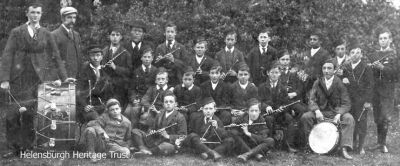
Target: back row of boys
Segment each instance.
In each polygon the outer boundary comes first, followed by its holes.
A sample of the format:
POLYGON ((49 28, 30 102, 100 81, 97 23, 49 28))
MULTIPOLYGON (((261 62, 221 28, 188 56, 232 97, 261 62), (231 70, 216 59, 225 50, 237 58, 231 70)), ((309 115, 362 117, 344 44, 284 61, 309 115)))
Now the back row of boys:
MULTIPOLYGON (((204 39, 196 40, 194 48, 196 56, 189 56, 184 46, 175 40, 177 26, 168 23, 165 28, 166 41, 158 46, 153 54, 151 45, 142 40, 146 27, 142 22, 136 22, 131 25, 131 32, 133 41, 123 46, 120 44, 122 29, 113 27, 110 32, 111 46, 103 50, 98 47, 89 48, 91 71, 102 63, 107 62, 104 69, 99 71, 114 78, 105 80, 101 83, 101 77, 97 76, 92 80, 94 86, 91 98, 101 103, 111 97, 116 97, 121 103, 122 108, 126 108, 124 113, 131 122, 132 127, 145 131, 147 127, 157 123, 157 113, 165 107, 164 97, 168 91, 173 91, 180 112, 189 124, 199 119, 197 113, 201 105, 201 100, 212 97, 216 105, 216 114, 224 125, 228 125, 245 114, 244 109, 248 108, 247 102, 254 97, 260 100, 262 113, 267 113, 284 105, 298 100, 303 101, 290 106, 291 113, 273 117, 273 123, 266 125, 272 129, 283 128, 286 133, 281 133, 274 131, 275 137, 285 136, 285 144, 289 151, 296 151, 293 147, 295 137, 294 130, 295 123, 292 119, 297 119, 308 110, 304 100, 307 93, 311 88, 315 80, 322 75, 322 66, 330 57, 327 51, 321 48, 321 35, 317 33, 310 35, 310 44, 312 48, 308 53, 305 59, 306 68, 299 70, 290 63, 290 54, 286 52, 279 52, 268 45, 271 33, 267 30, 261 31, 258 36, 259 46, 251 50, 247 56, 234 47, 237 34, 233 32, 227 34, 225 41, 227 46, 216 54, 216 60, 206 55, 207 43, 204 39), (101 57, 105 52, 105 58, 101 57), (124 75, 122 71, 127 71, 124 75)), ((386 143, 386 138, 391 108, 378 108, 384 106, 381 102, 391 103, 385 95, 394 88, 386 86, 393 84, 396 79, 394 70, 397 62, 397 57, 393 57, 393 50, 383 50, 390 47, 391 37, 390 32, 384 32, 379 35, 381 47, 379 53, 390 54, 390 56, 380 55, 373 59, 366 71, 359 73, 354 69, 345 70, 353 62, 358 64, 361 56, 346 56, 346 45, 343 40, 336 43, 334 63, 336 75, 356 82, 356 85, 350 84, 350 94, 355 112, 354 117, 361 117, 359 109, 371 107, 372 101, 376 102, 375 116, 375 121, 378 125, 378 146, 383 152, 387 152, 386 143), (373 93, 373 82, 377 82, 376 86, 384 87, 373 93), (376 100, 372 100, 371 96, 375 96, 376 100)), ((103 108, 92 111, 94 107, 87 103, 87 95, 78 99, 78 105, 84 106, 83 121, 95 120, 102 112, 103 108)), ((355 137, 359 142, 357 146, 362 153, 366 130, 365 125, 367 119, 363 117, 361 122, 357 122, 356 126, 360 126, 359 137, 355 137)), ((89 88, 87 78, 81 77, 85 74, 78 74, 78 88, 82 93, 89 88)), ((351 48, 354 54, 361 55, 360 46, 356 44, 351 48)), ((141 153, 150 154, 150 151, 139 145, 141 153)), ((98 105, 104 108, 104 103, 98 105)))

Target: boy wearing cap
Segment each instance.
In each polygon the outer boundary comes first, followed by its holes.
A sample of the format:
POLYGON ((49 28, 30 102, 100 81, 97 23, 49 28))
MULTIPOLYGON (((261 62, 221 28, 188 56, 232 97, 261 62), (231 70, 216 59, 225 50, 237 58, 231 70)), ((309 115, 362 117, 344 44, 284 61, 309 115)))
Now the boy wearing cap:
POLYGON ((239 127, 234 127, 229 131, 234 135, 235 141, 237 145, 238 152, 243 154, 241 154, 237 157, 240 161, 245 162, 249 159, 253 157, 259 161, 262 159, 265 152, 274 147, 274 139, 270 137, 272 131, 267 127, 265 119, 262 116, 260 108, 261 104, 257 99, 253 98, 248 101, 249 110, 239 118, 235 120, 232 124, 241 125, 243 126, 239 127))
POLYGON ((104 101, 106 101, 114 95, 112 89, 109 76, 105 72, 102 68, 100 64, 103 58, 102 50, 100 46, 96 45, 91 45, 88 49, 89 58, 89 62, 84 64, 82 68, 78 73, 77 82, 77 117, 80 122, 87 122, 95 119, 104 112, 104 101))
POLYGON ((170 155, 175 153, 177 149, 175 145, 176 145, 176 140, 187 135, 187 126, 185 117, 180 112, 176 110, 177 104, 175 95, 171 92, 167 92, 163 98, 163 107, 160 112, 155 118, 155 122, 150 128, 149 134, 139 129, 132 129, 132 135, 133 139, 138 146, 141 151, 134 153, 135 156, 150 155, 156 154, 165 155, 170 155))
MULTIPOLYGON (((280 79, 281 73, 281 67, 279 63, 274 63, 268 72, 268 78, 265 83, 261 84, 259 87, 259 95, 261 103, 261 108, 262 112, 267 113, 271 113, 274 109, 278 109, 282 106, 293 102, 290 97, 294 94, 288 93, 286 84, 280 79)), ((274 132, 278 135, 283 133, 284 138, 280 138, 276 137, 277 141, 283 141, 284 145, 289 152, 297 152, 297 150, 293 148, 294 146, 296 136, 297 138, 296 127, 296 117, 300 118, 302 114, 307 109, 300 105, 295 107, 292 105, 294 107, 289 107, 283 110, 279 113, 272 114, 267 118, 272 118, 273 128, 274 132)), ((296 93, 295 91, 291 93, 296 93)))
POLYGON ((302 127, 302 131, 304 134, 304 138, 308 138, 312 128, 316 121, 322 121, 326 118, 333 119, 332 122, 338 124, 340 121, 341 129, 341 137, 339 141, 339 149, 341 154, 344 158, 349 160, 354 159, 347 153, 348 149, 353 149, 353 141, 354 121, 353 116, 349 113, 351 106, 351 102, 348 94, 347 89, 342 82, 342 80, 334 74, 335 68, 334 63, 332 59, 329 59, 324 62, 322 67, 323 77, 319 78, 313 85, 310 95, 309 107, 309 111, 303 114, 300 121, 302 127))
POLYGON ((121 104, 121 108, 125 108, 128 103, 128 84, 130 80, 131 73, 133 70, 132 62, 132 58, 128 51, 121 45, 121 41, 123 38, 123 31, 121 27, 117 26, 113 26, 109 31, 109 35, 110 45, 104 48, 103 51, 104 58, 103 59, 103 64, 105 65, 104 69, 106 73, 110 76, 112 85, 114 89, 113 90, 116 96, 115 96, 121 104), (112 61, 110 60, 115 59, 112 61))
POLYGON ((149 48, 153 48, 153 44, 147 41, 144 41, 144 36, 147 30, 146 26, 144 22, 140 20, 136 20, 131 23, 129 23, 130 29, 130 41, 124 44, 124 46, 132 57, 132 63, 133 69, 135 69, 139 68, 141 64, 140 61, 142 54, 143 56, 143 51, 149 48))
POLYGON ((202 113, 198 118, 193 119, 189 122, 189 126, 188 133, 190 133, 183 142, 183 146, 190 147, 197 151, 195 152, 201 153, 201 157, 204 159, 213 158, 215 162, 222 158, 221 154, 225 155, 232 151, 234 144, 234 140, 228 133, 224 128, 222 123, 218 117, 214 115, 216 109, 214 100, 210 97, 206 97, 201 101, 202 109, 201 107, 202 113))
POLYGON ((178 109, 185 117, 187 121, 190 121, 190 118, 193 113, 197 112, 199 108, 198 104, 201 98, 201 90, 198 86, 194 85, 194 73, 193 69, 189 66, 185 69, 182 79, 183 84, 179 85, 176 85, 174 89, 174 94, 175 94, 179 109, 178 109))
MULTIPOLYGON (((121 114, 121 106, 117 99, 109 99, 106 103, 106 112, 99 117, 95 120, 88 123, 87 127, 84 132, 85 138, 86 147, 87 151, 92 153, 99 152, 110 152, 112 157, 116 157, 115 153, 120 153, 119 158, 130 158, 130 152, 129 148, 131 144, 131 130, 132 130, 130 121, 126 117, 121 114)), ((91 157, 92 162, 96 162, 101 159, 94 154, 91 157)))
POLYGON ((347 88, 351 100, 352 106, 350 112, 356 120, 355 125, 353 140, 354 144, 354 149, 360 154, 365 154, 364 145, 365 138, 367 133, 368 110, 372 110, 372 101, 374 81, 373 74, 371 67, 367 65, 366 61, 362 58, 363 56, 361 47, 356 43, 350 46, 350 64, 344 65, 343 70, 343 82, 347 88))
POLYGON ((64 62, 67 72, 68 77, 76 79, 77 78, 77 74, 82 66, 83 62, 83 57, 81 47, 81 41, 80 34, 73 29, 76 22, 78 12, 75 8, 71 7, 65 7, 60 10, 60 12, 62 23, 56 30, 52 31, 52 35, 53 35, 58 47, 62 61, 64 62))
POLYGON ((258 98, 258 89, 254 84, 249 81, 250 77, 250 70, 248 66, 243 62, 239 64, 238 74, 237 77, 238 77, 238 81, 237 81, 231 85, 228 92, 229 100, 229 106, 231 106, 231 111, 232 119, 234 119, 244 114, 244 109, 248 108, 247 107, 247 101, 252 98, 258 98))
POLYGON ((155 51, 155 57, 156 57, 154 62, 155 66, 159 67, 163 67, 167 69, 168 69, 169 75, 169 83, 173 86, 175 86, 179 84, 182 78, 182 74, 184 69, 185 64, 188 60, 187 56, 188 56, 187 50, 183 44, 177 42, 175 36, 176 38, 177 32, 177 27, 175 24, 171 23, 167 23, 165 27, 165 32, 164 34, 166 38, 165 42, 157 46, 157 47, 155 51))
POLYGON ((252 81, 256 86, 260 86, 259 85, 266 80, 266 70, 268 70, 274 60, 276 60, 277 56, 277 50, 269 45, 269 43, 271 39, 271 30, 269 29, 265 29, 259 32, 258 39, 259 46, 255 47, 248 53, 246 61, 250 68, 250 73, 252 77, 252 81))
POLYGON ((219 64, 214 64, 212 68, 210 70, 210 81, 207 81, 200 85, 200 89, 202 90, 202 98, 208 97, 212 97, 215 101, 217 109, 215 115, 219 118, 220 118, 224 125, 227 125, 231 123, 232 117, 231 119, 231 114, 229 108, 227 108, 229 101, 229 96, 227 95, 229 90, 229 85, 223 81, 220 81, 222 68, 219 64))
POLYGON ((342 39, 339 39, 333 43, 334 47, 335 57, 334 55, 334 60, 335 66, 337 66, 335 73, 337 76, 342 77, 343 75, 343 70, 345 65, 350 63, 350 58, 346 53, 347 42, 342 39))
POLYGON ((217 61, 218 61, 222 68, 221 74, 222 74, 223 81, 229 83, 233 83, 238 80, 237 79, 237 75, 238 63, 240 62, 244 62, 244 56, 242 52, 236 48, 235 49, 235 45, 237 41, 237 33, 233 31, 229 32, 228 32, 225 38, 225 44, 226 44, 225 48, 216 53, 215 57, 217 61))
POLYGON ((205 39, 200 37, 195 41, 194 52, 195 50, 195 55, 189 57, 188 66, 191 66, 195 72, 194 79, 195 77, 195 82, 194 84, 198 86, 202 83, 209 80, 209 72, 214 63, 216 63, 215 60, 205 54, 207 47, 208 43, 205 39))

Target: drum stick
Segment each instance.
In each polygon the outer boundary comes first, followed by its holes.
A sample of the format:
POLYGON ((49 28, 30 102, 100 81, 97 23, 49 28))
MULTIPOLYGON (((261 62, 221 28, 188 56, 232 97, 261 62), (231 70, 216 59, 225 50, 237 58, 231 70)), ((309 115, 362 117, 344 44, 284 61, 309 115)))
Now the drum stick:
MULTIPOLYGON (((11 97, 17 105, 21 108, 22 106, 20 104, 15 98, 10 91, 11 90, 8 90, 9 96, 10 97, 11 95, 11 97)), ((10 100, 11 100, 11 99, 10 98, 10 100)))
POLYGON ((362 119, 361 118, 363 115, 366 109, 364 106, 363 109, 360 115, 357 120, 358 122, 362 119))

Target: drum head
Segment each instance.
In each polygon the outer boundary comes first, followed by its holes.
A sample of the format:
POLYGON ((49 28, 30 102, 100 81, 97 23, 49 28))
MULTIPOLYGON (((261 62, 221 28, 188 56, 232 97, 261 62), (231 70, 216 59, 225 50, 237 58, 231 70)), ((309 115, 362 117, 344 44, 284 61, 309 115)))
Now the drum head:
POLYGON ((309 138, 309 144, 311 149, 316 153, 320 154, 324 154, 328 153, 335 148, 338 143, 339 137, 339 132, 336 126, 333 124, 329 122, 323 122, 314 126, 310 133, 309 138))

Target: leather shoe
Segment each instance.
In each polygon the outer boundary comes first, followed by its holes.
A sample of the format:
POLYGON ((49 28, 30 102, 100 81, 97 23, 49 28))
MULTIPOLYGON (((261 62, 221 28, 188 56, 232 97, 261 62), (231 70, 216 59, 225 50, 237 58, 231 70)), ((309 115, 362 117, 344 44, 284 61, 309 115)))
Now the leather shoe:
POLYGON ((222 156, 217 152, 213 150, 212 149, 211 153, 213 157, 215 162, 216 162, 222 158, 222 156))
POLYGON ((209 156, 208 155, 207 153, 201 153, 200 155, 202 159, 207 160, 209 156))
POLYGON ((297 149, 293 148, 290 146, 288 146, 287 149, 288 152, 291 153, 296 153, 299 151, 297 149))
POLYGON ((386 145, 383 145, 381 148, 381 152, 384 153, 388 153, 388 149, 387 149, 386 145))
POLYGON ((342 149, 342 154, 345 159, 352 160, 353 159, 352 156, 349 155, 346 148, 344 146, 342 149))
POLYGON ((237 159, 241 162, 243 163, 247 162, 247 157, 246 156, 242 154, 242 155, 237 156, 237 159))
POLYGON ((257 161, 261 161, 264 156, 260 154, 256 154, 255 157, 255 158, 257 161))
POLYGON ((362 147, 359 151, 360 156, 361 155, 364 155, 365 153, 364 147, 363 149, 362 147))

